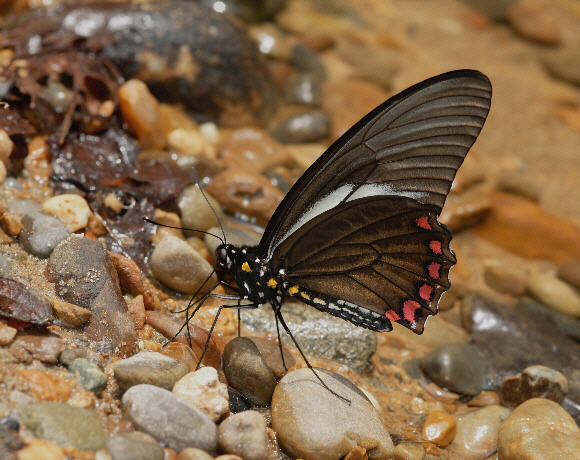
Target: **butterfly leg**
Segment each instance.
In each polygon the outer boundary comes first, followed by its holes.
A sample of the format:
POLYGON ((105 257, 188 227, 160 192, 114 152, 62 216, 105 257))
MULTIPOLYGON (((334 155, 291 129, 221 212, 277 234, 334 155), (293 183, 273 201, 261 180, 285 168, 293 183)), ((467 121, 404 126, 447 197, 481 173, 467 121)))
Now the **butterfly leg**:
POLYGON ((297 348, 308 367, 314 374, 320 382, 328 391, 344 401, 350 405, 352 401, 340 395, 328 387, 326 384, 316 372, 315 370, 309 362, 297 342, 293 335, 289 329, 282 316, 280 308, 274 308, 275 314, 280 321, 285 331, 290 337, 297 348))
MULTIPOLYGON (((280 350, 281 358, 283 366, 286 372, 288 369, 286 365, 282 346, 282 341, 280 333, 279 323, 278 316, 279 315, 275 314, 275 318, 277 333, 278 342, 280 350)), ((274 311, 276 312, 276 307, 274 307, 274 311)))

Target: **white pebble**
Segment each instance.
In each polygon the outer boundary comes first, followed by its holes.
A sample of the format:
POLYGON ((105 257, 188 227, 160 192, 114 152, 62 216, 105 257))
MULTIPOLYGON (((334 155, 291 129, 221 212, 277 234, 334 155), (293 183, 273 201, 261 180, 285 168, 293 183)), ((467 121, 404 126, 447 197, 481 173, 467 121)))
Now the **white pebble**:
POLYGON ((88 204, 84 198, 75 194, 63 194, 48 199, 42 206, 42 211, 46 214, 52 215, 65 225, 66 229, 71 233, 84 228, 87 226, 89 218, 91 212, 88 204))
POLYGON ((211 367, 203 367, 197 371, 188 373, 175 384, 172 390, 174 394, 181 397, 197 407, 215 422, 223 415, 229 411, 229 399, 227 386, 219 381, 217 371, 211 367))
POLYGON ((539 301, 553 309, 574 317, 580 317, 580 297, 569 284, 549 274, 540 273, 533 276, 529 279, 528 285, 528 289, 533 296, 539 301))

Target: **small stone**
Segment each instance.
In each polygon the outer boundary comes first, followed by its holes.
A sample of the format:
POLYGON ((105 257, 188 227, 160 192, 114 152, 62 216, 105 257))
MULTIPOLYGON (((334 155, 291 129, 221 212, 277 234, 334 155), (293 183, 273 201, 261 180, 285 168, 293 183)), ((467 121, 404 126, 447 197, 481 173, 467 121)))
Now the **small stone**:
POLYGON ((549 13, 548 9, 544 6, 527 2, 520 1, 511 6, 507 13, 507 19, 509 23, 519 35, 527 39, 545 45, 557 45, 560 41, 560 35, 559 26, 557 22, 549 13))
POLYGON ((419 444, 415 443, 411 443, 405 442, 406 443, 401 443, 396 446, 394 452, 393 460, 422 460, 425 455, 425 450, 423 446, 419 444))
POLYGON ((43 371, 32 369, 22 369, 17 371, 18 375, 25 380, 29 390, 34 396, 36 400, 43 401, 67 401, 71 394, 74 382, 65 380, 43 371))
POLYGON ((88 309, 66 302, 56 299, 50 299, 50 303, 58 319, 74 326, 80 326, 92 318, 92 312, 88 309))
POLYGON ((216 422, 229 411, 229 407, 228 392, 227 385, 219 381, 218 374, 214 368, 210 367, 204 367, 194 372, 191 372, 182 377, 173 387, 172 392, 197 407, 211 419, 216 422))
POLYGON ((33 212, 25 215, 22 219, 23 228, 19 236, 20 242, 25 250, 35 256, 43 259, 48 258, 57 245, 64 240, 69 237, 69 233, 64 225, 57 219, 40 212, 33 212))
POLYGON ((580 318, 580 295, 567 283, 549 274, 540 273, 530 277, 528 281, 528 288, 530 292, 537 300, 555 310, 574 317, 580 318))
POLYGON ((266 460, 268 457, 268 443, 269 439, 266 427, 266 423, 261 414, 255 411, 247 411, 232 415, 222 422, 218 429, 220 449, 229 454, 237 455, 246 460, 266 460))
POLYGON ((179 453, 176 460, 212 460, 215 458, 206 452, 200 449, 194 448, 186 448, 179 453))
POLYGON ((142 294, 137 296, 127 303, 127 308, 133 319, 136 330, 140 330, 144 327, 145 323, 145 307, 142 294))
POLYGON ((49 402, 38 402, 17 408, 21 424, 26 427, 37 437, 54 442, 62 447, 73 446, 80 450, 99 450, 103 445, 107 438, 99 418, 96 414, 88 410, 72 406, 65 403, 49 402))
POLYGON ((141 352, 129 358, 117 361, 113 366, 114 375, 121 389, 126 391, 133 386, 141 384, 147 384, 171 390, 177 381, 190 371, 185 363, 156 352, 141 352))
POLYGON ((517 407, 501 425, 499 432, 499 444, 498 448, 499 456, 502 460, 512 460, 529 459, 533 460, 548 459, 569 459, 576 458, 580 449, 580 430, 572 418, 561 406, 554 402, 546 399, 539 398, 528 400, 517 407))
POLYGON ((237 337, 232 340, 226 345, 223 355, 223 366, 225 374, 229 384, 247 398, 251 402, 256 405, 261 406, 269 405, 276 385, 276 380, 273 373, 260 353, 256 345, 248 337, 237 337))
POLYGON ((122 255, 111 252, 108 253, 118 275, 122 290, 134 296, 142 295, 145 308, 151 310, 155 308, 155 301, 151 292, 145 286, 142 273, 134 261, 122 255))
POLYGON ((2 321, 0 321, 0 346, 5 346, 10 344, 14 339, 18 331, 18 330, 7 325, 2 321))
POLYGON ((507 418, 511 411, 510 409, 497 405, 490 405, 490 406, 479 409, 457 417, 457 431, 451 446, 458 457, 467 460, 481 460, 486 458, 497 450, 498 440, 498 433, 502 422, 507 418))
POLYGON ((74 360, 81 358, 86 358, 102 370, 104 369, 105 361, 103 357, 88 347, 84 347, 80 346, 82 347, 71 348, 63 350, 60 354, 58 358, 59 362, 68 367, 74 360))
POLYGON ((197 408, 181 398, 164 389, 150 385, 138 385, 131 388, 122 396, 122 409, 126 417, 134 422, 136 427, 152 436, 164 445, 179 452, 189 447, 199 448, 207 452, 213 452, 217 446, 218 437, 217 428, 212 420, 197 408))
POLYGON ((483 220, 491 210, 491 200, 488 194, 483 187, 473 187, 461 194, 455 194, 449 195, 444 211, 440 215, 440 221, 449 227, 454 231, 477 224, 483 220))
POLYGON ((10 156, 15 146, 8 134, 4 129, 0 129, 0 159, 7 167, 12 165, 11 159, 10 161, 10 156))
POLYGON ((455 436, 456 432, 456 422, 454 417, 444 412, 438 411, 434 411, 429 414, 422 428, 422 435, 425 440, 433 442, 439 446, 445 446, 449 445, 455 436))
POLYGON ((170 132, 167 136, 168 147, 176 152, 177 154, 191 156, 197 156, 201 155, 210 158, 215 158, 216 154, 216 148, 196 129, 191 129, 177 128, 170 132))
POLYGON ((215 460, 243 460, 242 457, 236 456, 238 455, 228 454, 223 454, 225 455, 220 455, 215 458, 215 460))
POLYGON ((40 204, 32 200, 28 199, 23 199, 19 200, 15 200, 11 203, 9 208, 11 213, 15 214, 21 217, 29 213, 37 212, 41 212, 42 208, 40 204))
POLYGON ((22 230, 23 226, 20 220, 16 217, 10 214, 4 213, 0 218, 0 224, 3 231, 10 236, 15 237, 19 235, 22 230))
POLYGON ((190 347, 177 341, 173 341, 163 347, 160 353, 166 356, 176 359, 185 363, 189 368, 190 373, 196 370, 198 360, 190 347))
POLYGON ((168 235, 162 239, 152 252, 149 261, 149 265, 154 276, 165 285, 179 292, 190 294, 196 293, 200 287, 207 279, 211 274, 210 285, 216 282, 215 275, 212 275, 213 271, 213 267, 185 242, 174 236, 168 235))
POLYGON ((46 330, 23 330, 17 335, 16 342, 17 344, 29 352, 33 358, 45 363, 55 363, 58 361, 58 357, 63 347, 62 339, 58 335, 46 330))
POLYGON ((252 408, 252 404, 241 394, 229 388, 228 390, 229 398, 229 407, 230 413, 234 414, 237 413, 249 410, 252 408))
POLYGON ((166 137, 171 131, 181 128, 188 130, 194 130, 198 129, 198 124, 188 115, 184 112, 183 108, 173 104, 159 103, 159 111, 163 127, 163 131, 166 137))
POLYGON ((11 259, 2 255, 0 255, 0 277, 12 279, 14 276, 11 259))
POLYGON ((502 265, 492 265, 486 267, 484 273, 485 282, 494 289, 499 292, 512 295, 518 297, 522 296, 525 292, 527 288, 527 280, 524 275, 516 271, 502 265))
POLYGON ((163 134, 163 127, 159 110, 159 104, 157 100, 150 92, 146 84, 142 81, 133 79, 124 83, 118 90, 119 106, 122 115, 129 128, 136 136, 142 148, 163 148, 165 145, 165 137, 163 134))
POLYGON ((207 231, 213 227, 218 226, 218 220, 225 221, 224 216, 219 203, 205 188, 204 192, 211 205, 209 207, 206 201, 197 185, 192 185, 183 189, 177 201, 178 206, 181 214, 181 225, 186 236, 199 236, 200 234, 196 232, 188 232, 188 229, 200 231, 207 231), (213 207, 218 217, 216 217, 211 207, 213 207))
POLYGON ((251 337, 251 339, 256 345, 268 365, 273 372, 276 379, 280 379, 286 374, 287 370, 291 368, 296 364, 296 360, 287 347, 282 343, 282 348, 284 356, 284 363, 283 362, 277 337, 273 334, 270 334, 265 337, 251 337), (283 367, 285 362, 286 367, 283 367))
POLYGON ((292 104, 305 105, 315 107, 319 107, 322 100, 322 92, 321 81, 316 77, 311 74, 305 73, 300 74, 295 74, 290 76, 284 88, 284 96, 287 103, 292 104))
POLYGON ((61 460, 65 458, 63 449, 58 444, 42 439, 34 438, 27 442, 25 446, 17 452, 17 460, 36 460, 40 459, 45 460, 61 460))
POLYGON ((447 344, 439 347, 427 355, 421 358, 420 364, 423 371, 436 383, 440 386, 456 392, 468 395, 477 395, 483 388, 483 377, 485 370, 485 361, 476 346, 465 344, 447 344))
POLYGON ((124 433, 109 437, 103 446, 112 458, 112 460, 164 460, 164 453, 163 449, 159 444, 156 439, 143 432, 135 431, 134 432, 124 433))
POLYGON ((85 228, 87 226, 91 210, 86 200, 81 196, 74 194, 64 194, 50 198, 42 204, 42 211, 46 214, 56 217, 59 221, 63 223, 69 233, 85 228))
POLYGON ((394 448, 389 434, 382 423, 379 415, 365 395, 351 382, 339 375, 322 369, 316 369, 317 373, 331 390, 350 401, 350 405, 323 387, 311 369, 303 368, 289 373, 282 379, 276 388, 272 402, 272 426, 282 447, 293 457, 308 460, 335 460, 347 454, 357 445, 366 449, 370 459, 388 459, 393 456, 394 448))
POLYGON ((77 358, 68 367, 71 373, 79 372, 79 384, 86 390, 98 394, 102 392, 107 387, 107 377, 98 366, 86 358, 77 358))
POLYGON ((344 458, 344 460, 368 460, 368 455, 366 449, 363 448, 359 446, 355 446, 344 458))
POLYGON ((561 404, 568 390, 568 382, 565 376, 561 373, 548 367, 540 365, 535 365, 527 368, 520 375, 512 377, 507 377, 504 381, 500 390, 500 397, 502 405, 509 407, 515 408, 528 399, 537 398, 545 398, 561 404))
POLYGON ((315 142, 328 137, 330 126, 330 121, 324 112, 313 110, 298 113, 280 121, 270 129, 271 135, 280 142, 293 144, 315 142))
POLYGON ((559 268, 557 274, 559 278, 572 285, 578 289, 580 289, 580 259, 576 259, 572 260, 569 260, 561 264, 559 268))
POLYGON ((476 396, 467 403, 468 407, 484 407, 494 405, 499 405, 500 399, 498 393, 494 391, 483 391, 476 396))

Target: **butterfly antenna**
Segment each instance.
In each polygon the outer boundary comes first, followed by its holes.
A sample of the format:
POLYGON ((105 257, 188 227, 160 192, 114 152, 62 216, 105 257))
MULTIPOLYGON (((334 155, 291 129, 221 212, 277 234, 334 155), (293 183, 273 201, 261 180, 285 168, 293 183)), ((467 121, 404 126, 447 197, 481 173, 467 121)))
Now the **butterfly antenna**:
POLYGON ((280 309, 274 308, 275 314, 279 319, 285 331, 290 337, 297 348, 308 367, 314 374, 320 382, 328 391, 347 403, 349 405, 351 405, 351 401, 337 393, 328 387, 318 374, 310 363, 301 349, 293 335, 290 331, 282 316, 280 309))
POLYGON ((194 232, 200 233, 212 236, 216 238, 222 242, 222 244, 225 244, 225 240, 218 236, 210 232, 192 229, 180 227, 172 226, 165 224, 163 224, 146 217, 143 217, 143 220, 152 224, 163 227, 189 231, 194 232))
POLYGON ((224 229, 220 220, 215 210, 208 199, 203 190, 202 185, 198 177, 195 167, 191 167, 197 184, 203 197, 214 214, 217 220, 223 235, 223 244, 226 244, 226 237, 224 229))

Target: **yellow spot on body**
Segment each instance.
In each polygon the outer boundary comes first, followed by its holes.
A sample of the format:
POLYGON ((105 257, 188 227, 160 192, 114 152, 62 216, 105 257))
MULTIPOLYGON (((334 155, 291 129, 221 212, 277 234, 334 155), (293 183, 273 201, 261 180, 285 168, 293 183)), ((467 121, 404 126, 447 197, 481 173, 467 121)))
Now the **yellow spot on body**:
POLYGON ((273 289, 277 287, 277 282, 272 278, 267 282, 267 286, 273 289))
POLYGON ((242 265, 242 270, 246 272, 252 272, 252 270, 249 265, 248 262, 244 262, 242 265))
POLYGON ((300 292, 300 295, 304 298, 308 300, 310 300, 310 296, 306 293, 304 292, 300 292))
POLYGON ((313 302, 318 304, 325 305, 326 303, 325 301, 319 298, 315 298, 314 297, 313 302))
POLYGON ((288 289, 288 293, 291 295, 294 295, 298 293, 299 291, 299 287, 300 286, 297 285, 293 286, 288 289))

